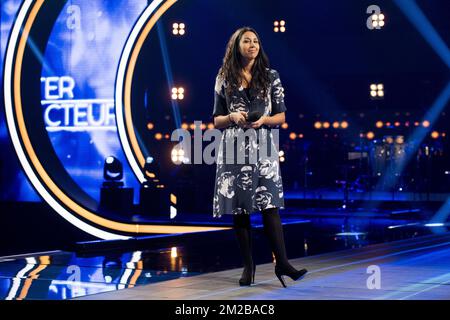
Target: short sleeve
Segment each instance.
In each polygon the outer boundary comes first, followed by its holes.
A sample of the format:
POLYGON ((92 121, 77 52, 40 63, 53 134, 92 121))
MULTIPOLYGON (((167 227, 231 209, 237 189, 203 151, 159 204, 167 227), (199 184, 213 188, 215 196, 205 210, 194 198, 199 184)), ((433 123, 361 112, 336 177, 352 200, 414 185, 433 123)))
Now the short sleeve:
POLYGON ((279 75, 277 71, 273 70, 272 71, 272 75, 273 79, 271 87, 271 94, 272 110, 271 115, 284 112, 286 111, 286 107, 284 101, 284 89, 281 83, 279 75))
POLYGON ((222 115, 226 115, 229 113, 227 109, 226 100, 224 93, 224 88, 223 81, 218 75, 216 78, 214 93, 214 105, 212 117, 214 118, 214 117, 222 115))

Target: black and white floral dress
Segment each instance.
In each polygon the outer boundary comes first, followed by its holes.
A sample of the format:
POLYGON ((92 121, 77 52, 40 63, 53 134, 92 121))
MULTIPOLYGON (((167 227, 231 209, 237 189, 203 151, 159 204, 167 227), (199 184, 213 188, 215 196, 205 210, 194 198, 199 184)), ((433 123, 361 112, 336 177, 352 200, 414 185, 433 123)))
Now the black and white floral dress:
MULTIPOLYGON (((278 151, 271 128, 264 126, 257 129, 244 129, 233 124, 223 130, 218 152, 216 158, 217 165, 213 203, 213 217, 220 217, 224 214, 248 214, 270 208, 284 208, 284 198, 278 151), (256 139, 246 139, 237 141, 237 136, 247 130, 251 130, 256 135, 256 139), (227 145, 230 141, 235 143, 233 147, 235 152, 227 152, 227 145), (245 157, 243 162, 236 159, 239 154, 245 157), (270 151, 266 154, 258 151, 265 149, 270 151)), ((243 111, 247 112, 258 111, 264 115, 269 116, 286 111, 284 100, 284 91, 277 70, 268 70, 271 84, 266 96, 262 97, 262 92, 258 94, 242 87, 233 89, 230 95, 226 92, 227 82, 218 75, 216 79, 213 117, 221 115, 227 115, 232 112, 243 111)))

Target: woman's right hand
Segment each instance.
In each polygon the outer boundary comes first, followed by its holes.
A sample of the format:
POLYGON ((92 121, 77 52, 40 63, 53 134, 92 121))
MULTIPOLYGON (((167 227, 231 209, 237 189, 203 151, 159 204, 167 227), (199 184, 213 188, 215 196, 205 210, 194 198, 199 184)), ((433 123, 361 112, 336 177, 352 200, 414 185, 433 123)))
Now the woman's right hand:
POLYGON ((237 111, 239 112, 234 112, 230 113, 230 117, 231 121, 237 124, 238 126, 243 127, 246 125, 247 113, 248 112, 241 111, 237 111))

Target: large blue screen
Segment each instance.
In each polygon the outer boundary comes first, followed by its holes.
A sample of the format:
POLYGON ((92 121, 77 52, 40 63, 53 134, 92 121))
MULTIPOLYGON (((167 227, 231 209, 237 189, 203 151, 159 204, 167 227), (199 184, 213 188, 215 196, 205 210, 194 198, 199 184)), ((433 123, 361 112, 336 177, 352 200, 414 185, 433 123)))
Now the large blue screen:
MULTIPOLYGON (((86 0, 72 0, 67 2, 54 25, 45 52, 35 52, 42 60, 41 95, 42 114, 49 137, 60 160, 72 178, 88 194, 98 201, 103 177, 103 164, 106 157, 112 155, 119 159, 124 165, 124 182, 127 187, 137 187, 138 183, 129 167, 121 148, 116 128, 114 109, 114 83, 119 59, 126 39, 134 23, 147 4, 147 0, 124 1, 86 0)), ((20 169, 13 152, 2 153, 2 200, 31 201, 39 199, 20 169), (10 195, 6 190, 15 190, 10 195), (12 174, 11 167, 16 167, 12 174), (9 186, 3 185, 7 181, 9 186)), ((8 35, 21 2, 17 0, 2 1, 1 29, 2 33, 1 42, 2 64, 8 35)), ((0 125, 0 142, 12 151, 2 110, 0 125)), ((135 200, 139 194, 135 193, 135 200)))

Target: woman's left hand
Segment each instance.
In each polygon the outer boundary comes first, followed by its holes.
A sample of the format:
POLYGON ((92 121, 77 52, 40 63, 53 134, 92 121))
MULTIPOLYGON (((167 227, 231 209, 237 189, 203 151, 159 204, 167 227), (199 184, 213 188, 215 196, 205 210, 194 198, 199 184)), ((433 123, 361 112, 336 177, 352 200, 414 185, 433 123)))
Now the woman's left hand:
POLYGON ((262 116, 256 121, 251 123, 251 128, 257 129, 258 128, 265 124, 266 116, 262 116))

